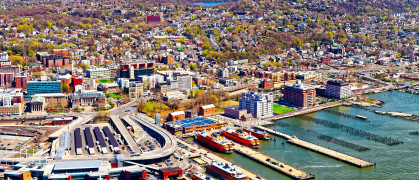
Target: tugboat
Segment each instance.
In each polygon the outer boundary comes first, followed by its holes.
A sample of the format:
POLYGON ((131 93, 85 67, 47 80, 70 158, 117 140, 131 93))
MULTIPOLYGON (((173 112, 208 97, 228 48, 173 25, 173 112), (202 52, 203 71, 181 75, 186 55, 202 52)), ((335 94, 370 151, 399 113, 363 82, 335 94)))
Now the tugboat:
POLYGON ((236 130, 230 129, 232 128, 228 128, 222 132, 224 136, 234 141, 252 148, 258 148, 259 146, 259 140, 255 137, 240 129, 236 130))
POLYGON ((248 180, 249 178, 239 170, 225 163, 215 161, 214 159, 212 162, 206 165, 207 172, 208 171, 209 171, 215 174, 221 178, 231 180, 248 180))
POLYGON ((271 138, 270 134, 264 131, 261 131, 256 128, 244 128, 243 131, 249 133, 254 136, 262 140, 269 140, 271 138))
POLYGON ((193 174, 192 179, 193 180, 212 180, 212 178, 211 177, 198 172, 198 173, 193 174))
POLYGON ((232 143, 224 138, 225 137, 215 134, 211 134, 205 131, 203 131, 197 135, 197 140, 202 144, 215 150, 225 153, 232 153, 234 149, 232 143))

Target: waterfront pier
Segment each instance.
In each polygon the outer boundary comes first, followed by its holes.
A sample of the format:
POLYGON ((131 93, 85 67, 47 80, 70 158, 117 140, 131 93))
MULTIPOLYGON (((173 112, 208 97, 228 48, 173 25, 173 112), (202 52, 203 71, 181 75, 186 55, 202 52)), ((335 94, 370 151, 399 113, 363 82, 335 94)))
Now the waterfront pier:
POLYGON ((295 168, 289 165, 284 164, 284 163, 274 159, 273 158, 256 151, 250 148, 236 144, 234 146, 235 153, 236 152, 243 155, 268 167, 289 177, 293 179, 303 180, 308 179, 314 179, 314 175, 305 172, 301 170, 295 168))
POLYGON ((287 140, 287 142, 301 147, 314 152, 324 155, 343 162, 360 168, 366 167, 374 165, 373 163, 362 160, 342 153, 329 149, 325 148, 321 146, 310 143, 297 138, 298 137, 288 135, 268 128, 261 126, 257 126, 258 129, 263 130, 267 132, 278 136, 283 138, 287 140))

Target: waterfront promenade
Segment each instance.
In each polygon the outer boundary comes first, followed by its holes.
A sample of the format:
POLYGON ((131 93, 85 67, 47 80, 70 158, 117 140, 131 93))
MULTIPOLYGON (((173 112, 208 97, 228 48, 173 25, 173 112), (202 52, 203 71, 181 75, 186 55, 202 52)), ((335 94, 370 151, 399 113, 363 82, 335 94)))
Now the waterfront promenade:
POLYGON ((234 147, 235 152, 236 152, 243 155, 268 167, 289 177, 293 179, 297 179, 301 180, 308 179, 314 179, 314 175, 305 172, 301 170, 295 168, 289 165, 287 165, 280 161, 273 159, 273 158, 256 151, 250 148, 237 144, 235 144, 234 147))
POLYGON ((324 155, 343 162, 360 168, 366 167, 374 165, 373 163, 362 160, 342 153, 329 149, 301 140, 294 136, 291 136, 274 130, 261 126, 257 126, 258 130, 259 129, 278 136, 287 140, 287 142, 304 148, 311 151, 324 155))

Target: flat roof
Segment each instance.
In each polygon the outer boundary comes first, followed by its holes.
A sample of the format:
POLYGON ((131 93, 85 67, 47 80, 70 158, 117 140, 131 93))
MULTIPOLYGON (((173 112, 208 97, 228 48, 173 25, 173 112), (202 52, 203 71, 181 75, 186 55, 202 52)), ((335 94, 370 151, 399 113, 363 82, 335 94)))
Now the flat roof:
POLYGON ((57 162, 55 165, 53 170, 64 170, 81 169, 86 169, 97 168, 101 167, 102 163, 102 161, 100 160, 91 160, 89 161, 71 161, 57 162))
POLYGON ((170 122, 166 124, 173 125, 179 125, 183 127, 187 127, 200 126, 205 125, 218 123, 216 121, 207 119, 200 117, 198 117, 194 119, 187 119, 179 120, 175 122, 170 122))
POLYGON ((212 104, 207 105, 201 106, 203 109, 215 108, 216 107, 212 104))

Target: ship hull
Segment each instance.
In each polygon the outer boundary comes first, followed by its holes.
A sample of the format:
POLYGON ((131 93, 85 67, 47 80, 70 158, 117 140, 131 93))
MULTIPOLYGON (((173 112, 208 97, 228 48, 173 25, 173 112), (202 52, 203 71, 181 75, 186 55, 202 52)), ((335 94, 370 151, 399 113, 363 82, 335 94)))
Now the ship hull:
POLYGON ((248 177, 242 178, 236 178, 232 176, 232 175, 222 171, 217 168, 212 166, 213 165, 207 165, 206 167, 207 171, 209 171, 216 174, 221 177, 225 179, 232 180, 246 180, 250 179, 248 177))
MULTIPOLYGON (((226 147, 223 145, 219 144, 204 137, 200 135, 198 135, 197 138, 198 142, 199 142, 203 145, 210 148, 223 153, 227 153, 228 154, 233 152, 233 147, 226 147)), ((227 144, 226 146, 228 146, 227 144)))
POLYGON ((247 130, 248 129, 243 129, 244 132, 247 132, 256 137, 259 139, 264 140, 268 140, 270 139, 270 135, 268 134, 263 134, 247 130))
POLYGON ((249 140, 245 139, 242 138, 229 133, 225 131, 223 131, 223 135, 228 138, 236 142, 252 148, 258 148, 259 146, 259 144, 257 143, 255 143, 249 140))

